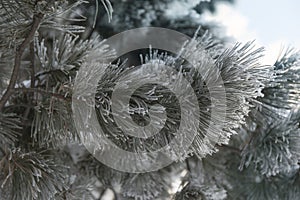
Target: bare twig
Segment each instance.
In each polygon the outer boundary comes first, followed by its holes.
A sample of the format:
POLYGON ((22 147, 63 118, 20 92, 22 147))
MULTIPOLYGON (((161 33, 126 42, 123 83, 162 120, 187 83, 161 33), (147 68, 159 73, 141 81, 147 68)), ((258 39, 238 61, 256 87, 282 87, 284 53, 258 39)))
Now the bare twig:
POLYGON ((27 36, 24 40, 19 47, 16 52, 14 65, 13 70, 8 87, 1 99, 0 102, 0 111, 4 109, 5 103, 6 103, 13 92, 18 76, 21 63, 22 56, 25 50, 28 45, 32 40, 35 34, 38 29, 41 22, 44 16, 44 14, 40 13, 33 15, 33 20, 32 24, 31 29, 27 36))
POLYGON ((191 167, 188 159, 185 160, 186 164, 186 167, 189 173, 191 173, 191 167))
POLYGON ((258 132, 256 131, 254 132, 253 132, 248 140, 245 140, 247 141, 243 144, 242 151, 243 151, 250 145, 258 134, 258 132))

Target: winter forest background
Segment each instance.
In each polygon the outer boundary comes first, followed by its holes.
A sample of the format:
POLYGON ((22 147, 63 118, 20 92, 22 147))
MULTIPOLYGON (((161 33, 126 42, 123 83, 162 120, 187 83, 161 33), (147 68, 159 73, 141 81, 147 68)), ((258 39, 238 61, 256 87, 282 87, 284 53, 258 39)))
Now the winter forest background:
MULTIPOLYGON (((297 13, 294 18, 286 18, 293 14, 284 8, 298 8, 295 1, 270 1, 264 16, 257 14, 252 21, 244 17, 250 13, 261 13, 266 2, 235 0, 82 0, 74 1, 56 0, 0 0, 0 196, 1 200, 61 199, 138 200, 200 200, 247 199, 251 200, 278 199, 298 200, 300 195, 300 62, 297 13), (74 94, 83 95, 90 86, 83 83, 96 71, 88 71, 81 84, 75 84, 79 71, 93 63, 101 67, 103 60, 114 57, 114 52, 104 45, 103 40, 123 31, 148 26, 166 28, 178 31, 192 38, 186 45, 178 49, 178 55, 155 49, 140 49, 114 59, 102 73, 103 77, 98 83, 95 98, 98 123, 105 129, 105 136, 123 149, 138 154, 166 145, 172 140, 181 120, 181 111, 175 95, 165 87, 153 84, 147 84, 136 90, 130 101, 131 117, 139 126, 150 122, 149 105, 165 105, 168 117, 160 134, 148 140, 131 137, 121 132, 113 118, 111 104, 116 81, 132 72, 143 77, 143 66, 148 66, 151 73, 159 75, 158 68, 161 64, 168 65, 188 80, 195 92, 200 110, 197 121, 200 125, 195 128, 195 138, 189 149, 181 153, 182 149, 170 149, 171 154, 177 155, 178 161, 160 170, 143 173, 128 173, 113 169, 98 161, 81 143, 87 138, 75 125, 72 106, 74 94), (212 114, 212 110, 221 105, 224 99, 212 99, 206 80, 216 75, 223 80, 226 96, 225 110, 216 110, 217 114, 226 114, 224 120, 212 114), (273 46, 266 41, 266 34, 261 34, 261 29, 253 29, 255 22, 260 27, 269 27, 270 40, 278 36, 273 46), (196 68, 207 70, 202 75, 180 56, 188 56, 196 68), (266 21, 273 16, 277 19, 281 16, 282 21, 266 21), (266 46, 265 52, 260 46, 266 46)), ((112 150, 105 146, 96 150, 108 152, 112 150)), ((190 130, 182 130, 183 135, 190 130)))

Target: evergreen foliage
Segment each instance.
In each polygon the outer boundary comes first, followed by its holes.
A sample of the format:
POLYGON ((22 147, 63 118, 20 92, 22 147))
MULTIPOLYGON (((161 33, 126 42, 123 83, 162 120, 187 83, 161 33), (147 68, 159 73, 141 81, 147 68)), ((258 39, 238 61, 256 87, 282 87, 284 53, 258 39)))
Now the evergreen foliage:
MULTIPOLYGON (((224 38, 216 24, 208 24, 199 18, 205 10, 215 11, 215 4, 222 0, 205 1, 201 0, 123 0, 93 0, 89 1, 41 0, 0 1, 0 199, 28 200, 69 199, 101 199, 110 193, 113 199, 136 200, 169 199, 181 200, 266 199, 281 199, 298 200, 300 195, 300 53, 290 48, 275 62, 267 66, 260 65, 259 60, 263 55, 263 48, 256 48, 253 43, 231 45, 228 38, 224 38), (110 64, 98 85, 95 97, 99 124, 106 128, 106 137, 126 150, 138 153, 165 145, 173 138, 172 134, 180 122, 180 114, 176 97, 165 87, 145 85, 135 92, 132 99, 133 118, 141 124, 147 123, 148 105, 160 103, 166 106, 170 113, 166 122, 164 132, 148 140, 137 139, 121 133, 114 120, 111 111, 111 94, 116 80, 132 71, 147 79, 146 73, 157 73, 157 69, 164 71, 159 66, 167 65, 180 72, 190 81, 197 96, 200 109, 199 118, 199 126, 194 130, 197 134, 190 148, 184 154, 180 154, 181 149, 171 149, 172 153, 182 155, 178 161, 158 171, 137 174, 121 172, 110 168, 101 163, 81 144, 84 137, 75 127, 72 110, 72 95, 78 91, 83 95, 91 85, 78 84, 74 89, 75 79, 79 69, 85 68, 91 61, 100 67, 106 59, 115 57, 115 52, 106 45, 104 39, 125 30, 145 26, 155 26, 173 29, 193 37, 176 55, 152 49, 142 56, 141 66, 131 66, 129 62, 141 52, 131 52, 127 61, 123 57, 110 64), (211 116, 211 110, 217 105, 221 105, 223 101, 217 99, 212 104, 211 95, 205 81, 216 75, 223 80, 226 96, 226 110, 219 109, 218 114, 227 113, 224 120, 211 116), (146 112, 146 120, 141 120, 137 111, 146 112), (204 70, 206 74, 199 74, 194 68, 204 70), (180 7, 181 13, 174 12, 176 6, 180 7), (189 58, 193 63, 188 63, 181 56, 189 58), (208 129, 210 121, 212 128, 208 129)), ((97 76, 101 69, 97 71, 86 71, 87 75, 97 76)), ((178 74, 177 79, 183 78, 178 74)))

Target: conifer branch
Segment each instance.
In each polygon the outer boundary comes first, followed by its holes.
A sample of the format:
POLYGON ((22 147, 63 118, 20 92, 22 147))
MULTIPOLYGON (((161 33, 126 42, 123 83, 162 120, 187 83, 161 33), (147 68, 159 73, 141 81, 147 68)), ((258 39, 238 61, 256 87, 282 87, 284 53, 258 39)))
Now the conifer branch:
MULTIPOLYGON (((22 58, 22 56, 26 48, 33 39, 36 32, 40 26, 45 14, 41 12, 37 12, 39 13, 34 14, 32 18, 32 24, 29 32, 19 47, 17 47, 15 54, 14 65, 11 77, 7 88, 0 101, 0 111, 4 109, 5 103, 6 103, 13 92, 13 90, 17 81, 18 76, 22 58)), ((45 7, 52 4, 55 1, 53 0, 49 1, 48 1, 45 7)), ((36 0, 35 5, 38 3, 36 0)), ((34 65, 34 63, 31 64, 34 65)))
POLYGON ((30 44, 30 54, 31 68, 30 73, 31 79, 31 83, 30 87, 33 88, 34 88, 35 84, 35 51, 34 53, 35 49, 35 46, 33 40, 30 44))
MULTIPOLYGON (((33 88, 34 88, 35 84, 35 54, 34 50, 35 46, 33 40, 30 44, 30 63, 31 61, 30 70, 30 76, 31 82, 30 87, 33 88)), ((28 106, 25 111, 24 113, 23 120, 23 124, 26 124, 26 120, 27 120, 31 110, 33 107, 28 106)), ((33 100, 35 95, 34 94, 30 94, 28 97, 28 99, 29 105, 35 104, 33 102, 33 100)))
POLYGON ((0 110, 3 110, 4 107, 9 98, 13 92, 18 76, 21 63, 22 56, 25 50, 28 45, 32 40, 35 34, 38 29, 41 22, 44 16, 44 14, 40 13, 38 13, 33 16, 33 21, 30 32, 29 32, 27 36, 19 47, 16 52, 15 59, 15 61, 12 74, 10 80, 8 87, 1 99, 0 102, 0 110))
POLYGON ((71 98, 68 97, 61 94, 48 91, 36 88, 14 88, 13 92, 18 92, 18 91, 30 93, 35 92, 43 94, 50 95, 57 98, 68 101, 71 101, 71 98))

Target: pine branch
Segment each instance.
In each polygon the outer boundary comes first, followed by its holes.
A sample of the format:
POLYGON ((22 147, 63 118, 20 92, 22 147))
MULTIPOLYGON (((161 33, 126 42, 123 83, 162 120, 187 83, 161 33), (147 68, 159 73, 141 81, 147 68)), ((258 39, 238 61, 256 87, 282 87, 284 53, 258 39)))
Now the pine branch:
POLYGON ((41 22, 44 16, 44 14, 40 13, 33 15, 33 21, 30 32, 28 34, 24 41, 22 43, 17 50, 15 57, 15 63, 13 69, 13 70, 9 84, 7 89, 2 97, 0 101, 0 111, 3 110, 4 107, 6 102, 8 101, 9 97, 13 94, 13 90, 15 86, 18 76, 21 63, 22 56, 25 50, 28 45, 32 40, 35 34, 38 29, 41 22))
POLYGON ((267 176, 267 177, 276 175, 280 173, 286 173, 298 165, 299 152, 298 143, 300 138, 298 125, 299 121, 299 112, 297 109, 300 94, 299 91, 298 77, 300 60, 299 53, 289 50, 275 63, 275 77, 266 86, 262 92, 264 96, 259 98, 253 102, 254 106, 246 120, 247 123, 242 126, 240 132, 244 132, 250 135, 249 139, 245 141, 241 154, 242 158, 239 169, 241 170, 252 165, 262 174, 267 176))
MULTIPOLYGON (((30 86, 32 88, 34 88, 35 84, 35 60, 34 47, 34 43, 33 40, 30 44, 30 63, 31 61, 30 72, 31 83, 30 86)), ((23 116, 23 124, 26 124, 26 120, 27 120, 31 109, 33 108, 29 106, 27 106, 23 116)), ((34 94, 32 94, 28 96, 29 103, 30 105, 33 104, 34 94)))
POLYGON ((35 82, 35 45, 33 41, 30 44, 30 56, 31 68, 30 73, 31 79, 31 83, 30 87, 33 88, 34 88, 35 82))
POLYGON ((11 194, 11 199, 17 200, 20 199, 37 199, 46 200, 51 199, 57 193, 65 189, 65 181, 66 177, 65 173, 66 167, 55 162, 54 156, 45 151, 37 152, 25 152, 19 149, 6 150, 4 155, 0 162, 1 171, 4 176, 4 180, 1 185, 1 187, 11 194))
POLYGON ((47 95, 49 95, 53 97, 67 101, 71 101, 71 98, 61 94, 48 91, 36 88, 14 88, 12 92, 22 92, 33 93, 35 92, 47 95))
POLYGON ((17 139, 17 138, 20 134, 21 129, 20 122, 20 121, 17 115, 15 114, 9 113, 11 114, 6 114, 0 113, 0 146, 9 144, 13 144, 17 139))

